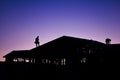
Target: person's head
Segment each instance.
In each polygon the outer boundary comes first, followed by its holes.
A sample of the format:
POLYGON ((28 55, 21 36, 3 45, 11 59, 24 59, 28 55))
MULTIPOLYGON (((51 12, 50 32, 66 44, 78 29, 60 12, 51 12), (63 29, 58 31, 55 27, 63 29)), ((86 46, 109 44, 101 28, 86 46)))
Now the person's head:
POLYGON ((39 36, 36 37, 39 38, 39 36))

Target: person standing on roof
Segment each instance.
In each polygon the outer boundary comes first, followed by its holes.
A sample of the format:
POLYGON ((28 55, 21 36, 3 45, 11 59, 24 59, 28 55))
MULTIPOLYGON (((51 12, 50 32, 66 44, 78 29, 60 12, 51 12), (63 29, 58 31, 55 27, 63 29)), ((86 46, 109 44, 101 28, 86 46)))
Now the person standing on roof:
POLYGON ((37 45, 35 46, 38 47, 40 42, 39 41, 39 37, 38 35, 35 39, 35 42, 33 42, 37 45))

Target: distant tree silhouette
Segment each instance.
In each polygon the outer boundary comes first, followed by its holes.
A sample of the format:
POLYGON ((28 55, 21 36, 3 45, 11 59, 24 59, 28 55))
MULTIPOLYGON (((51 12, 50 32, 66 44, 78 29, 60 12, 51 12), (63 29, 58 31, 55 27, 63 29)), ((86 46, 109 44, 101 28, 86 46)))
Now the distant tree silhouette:
POLYGON ((105 40, 106 44, 110 44, 111 43, 111 39, 108 38, 105 40))
POLYGON ((36 45, 36 47, 39 46, 39 42, 40 44, 39 40, 39 36, 38 35, 35 39, 35 42, 34 42, 36 45))

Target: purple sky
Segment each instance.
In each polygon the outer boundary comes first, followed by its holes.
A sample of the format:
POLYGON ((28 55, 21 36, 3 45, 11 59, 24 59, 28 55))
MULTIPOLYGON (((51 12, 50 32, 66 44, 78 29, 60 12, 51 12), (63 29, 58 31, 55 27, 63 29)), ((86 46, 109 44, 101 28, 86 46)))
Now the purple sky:
POLYGON ((112 39, 112 43, 120 43, 120 0, 0 0, 0 60, 3 60, 2 56, 8 53, 13 50, 19 50, 30 49, 35 47, 34 40, 37 35, 40 39, 40 43, 43 44, 54 39, 64 35, 82 38, 89 39, 98 40, 96 41, 104 42, 105 38, 110 38, 112 39))

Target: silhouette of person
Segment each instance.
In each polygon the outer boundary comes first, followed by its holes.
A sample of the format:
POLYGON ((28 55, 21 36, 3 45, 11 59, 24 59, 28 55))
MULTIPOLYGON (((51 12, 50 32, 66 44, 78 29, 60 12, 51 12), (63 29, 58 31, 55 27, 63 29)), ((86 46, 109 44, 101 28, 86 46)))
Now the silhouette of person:
POLYGON ((36 47, 39 46, 39 37, 38 35, 35 39, 35 42, 34 42, 36 45, 36 47))

